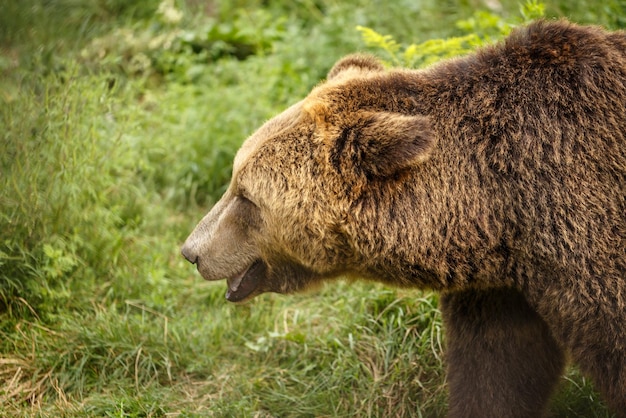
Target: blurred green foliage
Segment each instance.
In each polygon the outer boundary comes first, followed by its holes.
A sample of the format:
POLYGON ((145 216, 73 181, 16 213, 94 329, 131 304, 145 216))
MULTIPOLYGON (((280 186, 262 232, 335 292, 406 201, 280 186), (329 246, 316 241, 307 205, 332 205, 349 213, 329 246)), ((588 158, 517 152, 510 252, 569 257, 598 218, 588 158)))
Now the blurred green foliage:
MULTIPOLYGON (((545 14, 616 27, 624 26, 625 2, 555 2, 519 4, 515 1, 384 0, 235 0, 226 2, 191 0, 7 0, 0 11, 0 407, 0 416, 441 416, 446 408, 441 323, 434 295, 395 290, 364 283, 339 283, 316 297, 264 295, 248 306, 227 305, 223 300, 223 284, 204 283, 177 253, 180 244, 198 219, 219 197, 229 182, 233 155, 243 140, 265 120, 304 96, 342 55, 359 50, 375 52, 392 65, 422 66, 502 38, 513 26, 545 14)), ((609 416, 589 383, 572 369, 552 408, 553 416, 609 416)))

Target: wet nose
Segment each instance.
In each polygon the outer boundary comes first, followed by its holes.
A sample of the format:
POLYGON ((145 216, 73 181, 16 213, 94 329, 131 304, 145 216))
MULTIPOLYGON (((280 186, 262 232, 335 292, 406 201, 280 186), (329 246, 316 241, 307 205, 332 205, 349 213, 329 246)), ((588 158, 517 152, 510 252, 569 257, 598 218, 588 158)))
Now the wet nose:
POLYGON ((181 252, 184 258, 190 262, 190 263, 195 264, 197 263, 198 256, 197 255, 189 245, 185 244, 181 247, 181 252))

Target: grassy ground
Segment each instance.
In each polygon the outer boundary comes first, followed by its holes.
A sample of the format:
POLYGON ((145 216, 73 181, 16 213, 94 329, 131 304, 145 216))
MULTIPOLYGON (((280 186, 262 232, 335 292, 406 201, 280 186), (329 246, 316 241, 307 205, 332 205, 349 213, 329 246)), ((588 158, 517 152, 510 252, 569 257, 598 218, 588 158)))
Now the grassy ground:
MULTIPOLYGON (((224 284, 205 283, 179 255, 178 247, 195 223, 223 191, 228 181, 232 156, 244 138, 266 119, 306 94, 342 54, 367 49, 357 24, 391 36, 404 46, 436 37, 463 36, 468 29, 499 36, 500 31, 486 23, 517 22, 521 17, 516 2, 402 0, 394 2, 355 0, 340 2, 331 0, 206 2, 195 0, 174 2, 109 0, 15 0, 3 5, 0 15, 0 374, 0 416, 97 416, 120 417, 210 416, 442 416, 447 406, 442 356, 443 336, 436 295, 392 289, 366 283, 330 285, 319 294, 288 297, 265 295, 242 307, 224 302, 224 284), (464 18, 465 30, 454 24, 464 18)), ((572 369, 564 379, 550 411, 553 417, 609 417, 589 382, 572 369)), ((547 3, 546 14, 617 27, 624 25, 624 2, 547 3)), ((389 54, 380 41, 372 51, 391 61, 403 48, 389 54)))

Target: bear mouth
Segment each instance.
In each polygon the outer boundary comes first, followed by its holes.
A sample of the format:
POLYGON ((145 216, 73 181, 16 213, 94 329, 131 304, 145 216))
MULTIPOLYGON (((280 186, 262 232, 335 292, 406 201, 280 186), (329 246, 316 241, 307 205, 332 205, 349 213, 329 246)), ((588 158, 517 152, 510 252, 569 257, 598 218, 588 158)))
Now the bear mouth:
POLYGON ((225 296, 228 301, 233 302, 240 302, 252 295, 259 287, 266 272, 266 266, 264 262, 260 260, 256 260, 240 273, 232 277, 227 279, 228 288, 225 296))

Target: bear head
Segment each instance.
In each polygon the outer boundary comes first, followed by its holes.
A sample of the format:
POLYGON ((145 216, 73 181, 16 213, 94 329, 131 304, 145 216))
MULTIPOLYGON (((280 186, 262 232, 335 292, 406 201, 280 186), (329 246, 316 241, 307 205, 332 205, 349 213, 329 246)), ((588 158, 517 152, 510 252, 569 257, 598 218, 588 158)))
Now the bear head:
POLYGON ((363 259, 355 248, 352 231, 359 229, 357 217, 350 213, 354 203, 370 188, 385 182, 401 181, 402 174, 427 158, 435 142, 428 117, 412 112, 415 99, 397 94, 389 86, 388 74, 374 57, 362 55, 353 55, 340 60, 329 72, 327 81, 316 87, 308 97, 267 122, 243 143, 234 160, 231 183, 222 198, 200 222, 183 245, 182 254, 195 265, 206 280, 227 279, 226 299, 235 302, 243 301, 265 292, 291 293, 307 289, 327 279, 362 275, 363 259))

